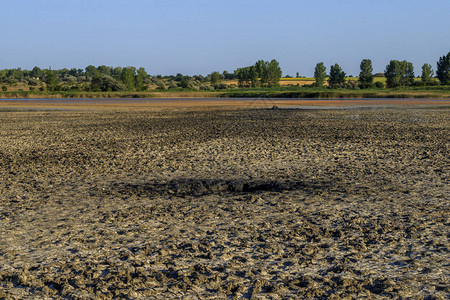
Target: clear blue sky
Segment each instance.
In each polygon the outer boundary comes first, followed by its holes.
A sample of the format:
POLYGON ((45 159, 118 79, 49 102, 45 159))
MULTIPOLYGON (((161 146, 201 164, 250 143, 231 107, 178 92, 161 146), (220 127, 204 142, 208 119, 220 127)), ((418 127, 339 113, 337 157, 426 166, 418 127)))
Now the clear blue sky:
POLYGON ((365 58, 372 59, 375 72, 383 72, 390 59, 408 60, 414 63, 416 75, 421 73, 421 65, 429 62, 435 70, 438 58, 450 51, 450 0, 286 0, 282 1, 256 0, 40 0, 0 0, 0 69, 13 68, 31 69, 36 65, 42 68, 84 68, 88 65, 130 66, 143 67, 152 75, 160 74, 165 75, 180 73, 192 75, 227 70, 231 72, 238 67, 250 65, 260 59, 269 60, 274 58, 279 61, 284 74, 312 76, 316 62, 323 61, 329 70, 330 64, 339 63, 347 74, 358 75, 360 61, 365 58))

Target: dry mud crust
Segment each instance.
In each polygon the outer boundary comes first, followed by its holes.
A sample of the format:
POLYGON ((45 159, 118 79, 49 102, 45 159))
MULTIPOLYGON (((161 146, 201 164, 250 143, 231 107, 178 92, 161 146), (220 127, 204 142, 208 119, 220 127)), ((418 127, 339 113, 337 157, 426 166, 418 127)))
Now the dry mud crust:
POLYGON ((276 110, 253 109, 225 110, 191 108, 180 111, 167 110, 64 112, 53 111, 1 112, 0 119, 0 299, 83 299, 252 298, 256 299, 329 298, 376 298, 446 299, 450 297, 449 280, 449 111, 428 109, 276 110))

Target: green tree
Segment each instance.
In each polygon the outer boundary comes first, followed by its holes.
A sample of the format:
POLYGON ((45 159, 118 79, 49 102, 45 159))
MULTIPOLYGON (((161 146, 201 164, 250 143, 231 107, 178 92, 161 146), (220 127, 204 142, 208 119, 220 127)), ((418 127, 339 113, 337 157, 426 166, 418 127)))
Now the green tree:
POLYGON ((212 85, 220 83, 221 79, 221 76, 219 72, 216 71, 210 74, 210 81, 212 85))
POLYGON ((144 68, 143 69, 142 67, 137 70, 136 80, 136 89, 139 91, 144 91, 148 89, 148 85, 146 84, 146 80, 148 76, 148 75, 144 68))
POLYGON ((24 73, 22 69, 21 68, 17 68, 15 69, 10 69, 9 72, 8 77, 10 77, 12 79, 19 81, 24 77, 24 73))
POLYGON ((336 65, 331 66, 330 71, 330 76, 328 82, 329 82, 329 86, 334 88, 342 86, 345 82, 345 78, 346 74, 338 64, 334 64, 336 65))
POLYGON ((244 68, 239 68, 233 73, 235 73, 238 80, 238 85, 241 87, 250 86, 251 84, 251 67, 242 67, 244 68))
POLYGON ((100 66, 98 66, 97 69, 101 74, 111 76, 112 74, 112 68, 108 66, 102 65, 100 66))
POLYGON ((326 67, 325 67, 323 62, 320 62, 316 64, 316 65, 314 73, 315 83, 316 86, 323 86, 326 76, 326 67))
POLYGON ((399 87, 401 84, 401 77, 403 76, 401 68, 400 61, 396 60, 391 60, 389 64, 387 65, 384 73, 386 78, 386 85, 388 88, 392 88, 399 87))
POLYGON ((43 76, 44 72, 38 67, 36 66, 31 70, 30 75, 32 77, 39 78, 43 76))
POLYGON ((55 91, 57 88, 59 81, 59 79, 55 71, 49 70, 47 70, 46 75, 45 82, 47 86, 47 90, 51 91, 55 91))
POLYGON ((403 64, 405 64, 405 75, 403 79, 403 85, 408 86, 410 86, 414 84, 414 77, 415 79, 413 63, 404 61, 403 64))
POLYGON ((122 67, 115 67, 112 72, 112 76, 116 79, 120 79, 121 77, 122 71, 122 67))
POLYGON ((4 70, 0 70, 0 79, 1 81, 5 81, 7 76, 7 72, 8 73, 6 69, 2 69, 4 70))
POLYGON ((282 71, 277 60, 274 59, 272 60, 266 64, 266 71, 265 76, 266 74, 265 82, 262 83, 265 84, 269 86, 277 86, 279 83, 280 79, 282 75, 282 71))
POLYGON ((78 72, 76 68, 71 68, 73 69, 69 70, 69 74, 72 76, 75 76, 75 78, 78 74, 78 72))
POLYGON ((250 82, 252 87, 256 87, 260 86, 261 83, 259 79, 259 73, 258 69, 254 66, 250 66, 249 69, 250 82))
POLYGON ((182 76, 181 80, 179 84, 181 88, 190 89, 194 88, 192 83, 191 81, 191 77, 189 76, 182 76))
POLYGON ((384 73, 386 78, 386 84, 388 88, 392 88, 412 85, 414 82, 414 72, 413 63, 405 61, 391 60, 389 64, 387 65, 384 73))
POLYGON ((95 66, 91 65, 90 65, 85 68, 85 74, 88 78, 89 77, 93 78, 98 72, 97 68, 95 66))
POLYGON ((133 67, 125 67, 127 68, 123 68, 121 74, 121 80, 123 84, 124 84, 127 91, 131 91, 135 89, 135 77, 136 69, 133 67))
POLYGON ((422 71, 421 80, 422 84, 427 85, 428 85, 432 82, 433 78, 434 72, 431 65, 429 64, 424 64, 422 67, 422 71))
POLYGON ((229 73, 228 71, 224 70, 222 74, 224 79, 228 80, 232 80, 237 78, 235 73, 229 73))
POLYGON ((450 84, 450 51, 448 54, 441 57, 440 58, 437 63, 437 68, 436 73, 437 77, 441 83, 445 85, 450 84))
POLYGON ((360 65, 359 84, 360 88, 369 88, 373 86, 373 72, 372 61, 369 59, 363 59, 360 65))
POLYGON ((268 75, 269 77, 268 70, 268 62, 263 60, 258 60, 253 67, 254 76, 259 79, 259 81, 257 85, 266 85, 268 81, 268 75))

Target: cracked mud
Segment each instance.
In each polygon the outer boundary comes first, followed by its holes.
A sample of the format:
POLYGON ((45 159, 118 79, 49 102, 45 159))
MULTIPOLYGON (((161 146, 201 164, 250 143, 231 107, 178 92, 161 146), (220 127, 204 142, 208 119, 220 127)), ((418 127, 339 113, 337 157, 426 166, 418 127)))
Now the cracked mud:
POLYGON ((0 113, 0 299, 93 299, 242 298, 246 299, 369 298, 449 299, 450 295, 449 214, 449 109, 281 110, 251 109, 202 109, 198 107, 184 110, 112 111, 5 111, 0 113))

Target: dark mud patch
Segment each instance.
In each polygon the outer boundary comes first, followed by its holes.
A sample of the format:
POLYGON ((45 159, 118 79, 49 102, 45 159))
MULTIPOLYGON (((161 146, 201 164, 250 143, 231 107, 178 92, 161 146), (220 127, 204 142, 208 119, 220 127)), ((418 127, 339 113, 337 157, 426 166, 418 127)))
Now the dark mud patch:
POLYGON ((206 179, 183 178, 164 182, 149 182, 140 184, 126 183, 115 183, 111 185, 110 190, 119 194, 124 195, 152 196, 157 195, 194 196, 201 196, 215 194, 238 193, 279 192, 300 190, 312 192, 319 191, 332 187, 332 182, 317 182, 269 180, 268 181, 258 180, 252 180, 236 179, 228 180, 206 179))

